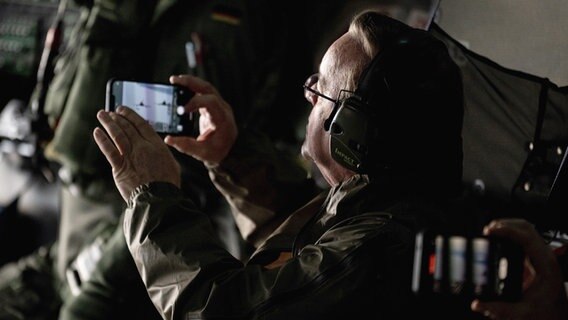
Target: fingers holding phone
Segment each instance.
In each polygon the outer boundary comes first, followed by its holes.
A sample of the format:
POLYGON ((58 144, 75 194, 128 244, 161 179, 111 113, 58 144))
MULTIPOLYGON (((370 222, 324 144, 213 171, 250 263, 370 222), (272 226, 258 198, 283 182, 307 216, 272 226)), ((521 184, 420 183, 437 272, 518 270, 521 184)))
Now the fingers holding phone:
POLYGON ((230 105, 221 97, 216 88, 206 81, 196 77, 190 76, 171 76, 170 81, 173 85, 185 87, 196 94, 194 95, 185 106, 186 113, 195 112, 199 112, 199 134, 196 138, 185 136, 176 136, 170 135, 165 138, 165 142, 179 151, 204 162, 209 165, 217 165, 226 157, 235 142, 238 132, 232 109, 230 105))
POLYGON ((226 157, 236 140, 237 128, 231 107, 219 94, 216 88, 206 81, 193 76, 177 76, 170 78, 170 84, 113 79, 108 81, 105 111, 100 111, 97 116, 106 131, 97 128, 94 133, 96 142, 113 168, 113 176, 123 198, 127 200, 133 190, 141 184, 156 181, 164 181, 173 183, 179 186, 180 170, 170 151, 161 139, 165 136, 166 144, 211 166, 218 164, 226 157), (199 134, 194 116, 199 111, 199 134))
POLYGON ((471 307, 474 311, 482 313, 493 319, 566 319, 568 315, 568 304, 561 271, 552 251, 532 225, 525 220, 519 219, 502 219, 491 222, 485 229, 483 233, 510 239, 516 242, 522 246, 528 259, 526 265, 528 277, 524 284, 525 289, 521 300, 514 303, 474 300, 471 307))
POLYGON ((132 192, 140 185, 158 181, 171 183, 179 187, 181 182, 179 165, 168 148, 146 120, 142 118, 134 111, 128 108, 120 107, 115 112, 99 111, 97 117, 105 130, 97 127, 93 133, 95 141, 111 165, 116 186, 124 200, 127 202, 132 192))

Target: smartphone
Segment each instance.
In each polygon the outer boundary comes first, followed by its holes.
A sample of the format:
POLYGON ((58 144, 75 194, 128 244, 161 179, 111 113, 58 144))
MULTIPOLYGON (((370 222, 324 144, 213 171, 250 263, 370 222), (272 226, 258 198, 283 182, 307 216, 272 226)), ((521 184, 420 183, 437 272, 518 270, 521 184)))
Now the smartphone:
POLYGON ((428 296, 440 294, 446 296, 458 296, 466 298, 474 297, 489 301, 518 301, 522 293, 522 282, 524 254, 521 246, 509 240, 496 237, 477 236, 473 238, 457 235, 438 234, 427 230, 416 234, 412 289, 415 293, 428 296))
POLYGON ((105 108, 106 111, 113 111, 119 106, 125 106, 132 109, 149 123, 155 130, 158 134, 195 136, 196 126, 196 115, 193 113, 186 113, 184 107, 194 94, 189 90, 183 87, 165 83, 143 82, 130 80, 110 79, 107 83, 106 103, 105 108))

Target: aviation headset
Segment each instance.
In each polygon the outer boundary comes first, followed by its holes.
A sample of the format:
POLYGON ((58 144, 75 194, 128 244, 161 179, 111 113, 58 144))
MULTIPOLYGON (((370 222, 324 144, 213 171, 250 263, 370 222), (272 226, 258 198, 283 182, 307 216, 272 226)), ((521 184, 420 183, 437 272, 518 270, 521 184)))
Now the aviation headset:
MULTIPOLYGON (((374 168, 388 169, 391 165, 389 158, 387 145, 394 142, 388 141, 382 136, 388 128, 388 115, 394 104, 393 85, 397 84, 394 78, 402 76, 396 74, 402 65, 417 57, 417 52, 424 53, 423 48, 432 44, 431 36, 427 35, 425 31, 414 30, 403 34, 395 40, 393 44, 380 51, 363 71, 359 79, 357 88, 351 96, 336 103, 331 114, 324 124, 324 129, 330 132, 330 150, 333 159, 341 165, 346 168, 359 173, 365 173, 374 168)), ((420 66, 414 60, 413 67, 420 66)))

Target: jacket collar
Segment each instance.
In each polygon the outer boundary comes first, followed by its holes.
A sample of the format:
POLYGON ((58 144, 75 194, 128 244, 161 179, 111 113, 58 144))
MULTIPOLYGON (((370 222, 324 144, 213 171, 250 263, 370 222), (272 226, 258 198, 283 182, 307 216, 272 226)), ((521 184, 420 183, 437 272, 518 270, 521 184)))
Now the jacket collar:
POLYGON ((360 191, 368 186, 370 182, 369 177, 366 175, 357 174, 355 175, 336 186, 331 188, 328 194, 326 201, 324 214, 322 216, 319 220, 323 224, 337 216, 338 212, 342 211, 351 204, 357 200, 356 196, 360 191))
POLYGON ((307 238, 301 237, 306 240, 324 231, 328 225, 335 223, 337 215, 345 211, 347 216, 351 216, 360 207, 356 204, 363 198, 355 196, 369 184, 369 178, 365 175, 361 175, 357 174, 338 185, 328 190, 327 195, 321 194, 315 198, 309 203, 292 214, 261 244, 251 258, 249 263, 253 263, 266 264, 274 260, 281 251, 292 251, 294 244, 297 240, 300 233, 305 233, 307 238))

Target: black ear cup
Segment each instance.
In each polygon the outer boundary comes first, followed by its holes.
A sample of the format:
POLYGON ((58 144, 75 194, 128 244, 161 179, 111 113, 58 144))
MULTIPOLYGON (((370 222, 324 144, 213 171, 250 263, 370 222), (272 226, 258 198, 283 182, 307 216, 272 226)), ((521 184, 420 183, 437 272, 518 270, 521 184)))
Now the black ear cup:
POLYGON ((358 88, 352 96, 336 104, 331 115, 324 123, 324 127, 330 134, 330 150, 332 158, 342 166, 357 173, 367 173, 370 163, 369 156, 371 144, 375 142, 378 110, 372 110, 372 108, 378 109, 376 96, 381 96, 380 108, 389 109, 390 94, 388 84, 382 72, 380 65, 384 54, 380 54, 371 61, 367 68, 362 74, 358 88), (368 100, 373 97, 372 101, 368 100))
POLYGON ((357 88, 351 97, 337 103, 329 118, 324 122, 324 129, 330 133, 330 151, 333 159, 341 165, 358 173, 367 173, 372 166, 383 169, 391 167, 389 152, 393 152, 379 134, 391 127, 389 121, 394 102, 394 92, 400 92, 403 88, 399 88, 394 91, 390 80, 399 78, 406 74, 404 66, 412 61, 420 47, 431 44, 425 32, 414 30, 402 35, 375 56, 362 73, 359 79, 357 88))
POLYGON ((369 132, 369 117, 360 107, 360 103, 357 98, 351 97, 342 102, 334 116, 330 124, 329 133, 330 131, 330 149, 332 157, 336 162, 349 169, 356 172, 364 172, 364 160, 368 157, 369 147, 368 143, 370 139, 367 136, 369 132))

